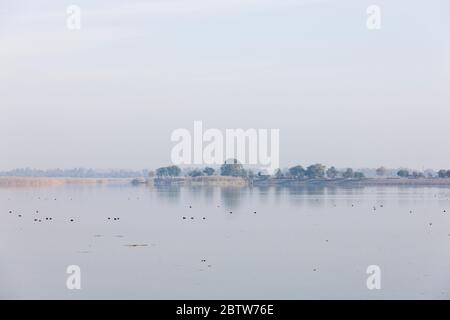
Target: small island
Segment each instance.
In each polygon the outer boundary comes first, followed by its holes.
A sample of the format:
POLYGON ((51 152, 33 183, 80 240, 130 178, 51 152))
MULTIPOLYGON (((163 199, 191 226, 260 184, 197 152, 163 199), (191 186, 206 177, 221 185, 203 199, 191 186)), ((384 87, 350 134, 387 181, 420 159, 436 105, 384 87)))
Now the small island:
POLYGON ((124 184, 153 187, 176 185, 199 186, 204 185, 237 187, 256 186, 332 186, 354 187, 369 186, 439 186, 450 187, 450 170, 442 169, 437 171, 431 170, 418 171, 403 168, 397 169, 388 169, 384 167, 360 169, 347 168, 339 169, 333 166, 329 167, 319 163, 306 166, 297 165, 287 168, 275 170, 273 174, 269 174, 266 170, 255 168, 246 168, 234 158, 215 168, 211 166, 192 168, 181 168, 175 165, 158 168, 154 171, 145 169, 140 171, 120 170, 99 170, 78 168, 65 170, 57 169, 44 170, 32 169, 17 169, 5 172, 0 172, 0 187, 38 187, 55 186, 71 184, 97 185, 124 184))
POLYGON ((133 180, 134 184, 144 183, 154 185, 218 185, 241 186, 294 186, 307 185, 352 186, 441 186, 450 186, 450 170, 440 170, 436 172, 429 170, 422 172, 405 169, 387 169, 383 167, 372 169, 355 170, 351 168, 339 169, 333 166, 328 168, 321 164, 315 164, 305 167, 298 165, 285 169, 277 169, 272 175, 263 170, 255 171, 251 169, 246 169, 236 159, 226 162, 217 170, 211 167, 188 169, 184 171, 177 166, 160 167, 154 172, 150 171, 147 179, 133 180))

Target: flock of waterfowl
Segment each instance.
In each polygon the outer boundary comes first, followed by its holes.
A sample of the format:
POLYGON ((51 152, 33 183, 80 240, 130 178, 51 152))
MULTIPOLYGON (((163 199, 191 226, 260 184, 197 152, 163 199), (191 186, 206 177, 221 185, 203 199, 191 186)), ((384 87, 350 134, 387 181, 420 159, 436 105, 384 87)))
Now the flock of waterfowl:
MULTIPOLYGON (((54 221, 53 217, 40 217, 40 211, 36 209, 32 215, 33 217, 33 221, 39 223, 46 221, 54 221)), ((148 244, 127 244, 123 246, 132 248, 143 247, 148 247, 148 244)), ((181 218, 183 220, 196 220, 195 216, 182 215, 181 218)), ((17 218, 22 218, 23 214, 10 209, 8 212, 10 214, 17 214, 17 218)), ((113 217, 109 216, 105 219, 108 221, 116 221, 116 222, 120 221, 120 217, 113 217)), ((379 204, 381 205, 376 205, 372 207, 372 211, 376 212, 378 208, 384 208, 384 204, 379 204)), ((75 218, 68 218, 67 222, 73 223, 75 222, 75 218)), ((202 216, 199 220, 207 220, 206 216, 202 216)), ((355 208, 355 204, 354 203, 350 204, 350 208, 355 208)), ((205 263, 208 261, 205 259, 201 259, 200 262, 205 263)), ((317 272, 318 268, 316 267, 312 269, 313 272, 317 272)), ((193 205, 188 205, 188 209, 193 209, 193 205)), ((447 213, 447 209, 443 209, 442 213, 447 213)), ((414 214, 413 210, 409 210, 409 214, 414 214)), ((431 227, 434 223, 430 222, 427 224, 431 227)), ((208 269, 212 267, 211 264, 207 264, 208 269)), ((228 214, 233 214, 233 211, 228 211, 227 210, 228 214)), ((53 202, 57 200, 57 198, 52 198, 53 202)), ((257 211, 252 211, 253 215, 257 213, 257 211)), ((325 242, 329 243, 329 240, 325 238, 325 242)), ((216 208, 221 208, 221 205, 217 205, 216 208)), ((335 204, 332 206, 337 207, 337 205, 335 204)), ((139 200, 139 196, 135 199, 139 200)), ((94 236, 99 238, 99 235, 94 236)), ((70 200, 74 200, 71 197, 70 200)), ((129 197, 128 200, 132 200, 129 197)), ((38 198, 39 200, 42 198, 38 198)))
MULTIPOLYGON (((39 215, 40 211, 38 210, 34 210, 33 221, 40 223, 46 221, 52 221, 55 219, 52 217, 38 217, 35 215, 39 215)), ((9 210, 8 213, 11 214, 17 214, 17 218, 21 218, 25 216, 21 213, 17 212, 13 210, 9 210)), ((194 220, 197 219, 193 216, 182 215, 182 220, 194 220)), ((107 217, 106 220, 111 221, 119 221, 121 217, 107 217)), ((72 223, 75 222, 75 218, 68 218, 67 221, 72 223)), ((377 211, 377 206, 373 206, 371 211, 377 211)), ((204 220, 208 220, 204 215, 199 219, 204 220)), ((384 208, 384 204, 380 204, 378 208, 384 208)), ((443 209, 442 213, 447 213, 447 209, 443 209)), ((410 215, 414 213, 413 210, 409 210, 410 215)), ((193 209, 193 205, 189 205, 188 208, 193 209)), ((356 206, 352 203, 350 206, 353 208, 356 206)), ((233 214, 233 211, 228 211, 228 214, 233 214)), ((52 198, 52 200, 57 201, 57 198, 52 198)), ((222 206, 218 205, 215 207, 219 208, 222 206)), ((253 211, 253 215, 257 213, 256 211, 253 211)), ((36 199, 41 200, 41 196, 36 199)), ((140 200, 139 196, 135 199, 140 200)), ((336 203, 332 206, 337 207, 336 203)), ((429 225, 432 226, 432 222, 430 222, 429 225)), ((131 200, 130 196, 127 200, 131 200)), ((71 202, 74 198, 70 198, 71 202)), ((49 200, 46 197, 45 200, 49 200)))

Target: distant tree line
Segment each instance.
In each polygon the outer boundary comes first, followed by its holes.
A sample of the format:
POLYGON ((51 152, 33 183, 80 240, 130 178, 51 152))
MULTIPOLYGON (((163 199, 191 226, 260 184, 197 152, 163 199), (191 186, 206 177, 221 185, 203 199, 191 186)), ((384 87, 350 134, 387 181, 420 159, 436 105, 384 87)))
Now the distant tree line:
POLYGON ((426 175, 422 172, 414 171, 410 172, 409 170, 405 169, 400 169, 397 173, 398 176, 404 178, 424 178, 425 176, 426 175))
MULTIPOLYGON (((323 179, 327 178, 332 179, 338 178, 353 179, 360 179, 365 178, 364 173, 348 168, 342 171, 340 171, 334 167, 327 168, 321 164, 314 164, 304 168, 300 165, 295 166, 290 168, 284 172, 278 168, 272 176, 262 171, 258 171, 256 174, 251 170, 247 170, 236 160, 233 159, 225 163, 217 171, 213 168, 207 167, 203 169, 194 169, 187 172, 186 175, 191 177, 208 176, 216 174, 223 176, 230 176, 248 178, 267 178, 272 177, 278 179, 286 178, 293 179, 323 179)), ((156 169, 156 176, 160 178, 175 177, 181 175, 182 170, 176 166, 169 166, 156 169)))
POLYGON ((442 169, 438 171, 438 177, 441 178, 450 178, 450 170, 446 170, 442 169))
POLYGON ((89 168, 59 169, 61 168, 43 170, 28 168, 21 168, 0 172, 0 176, 37 177, 58 177, 81 178, 134 178, 150 176, 151 177, 156 176, 160 178, 169 178, 184 175, 192 177, 209 176, 215 175, 266 179, 270 178, 281 179, 335 179, 339 178, 348 179, 361 179, 366 177, 366 171, 371 176, 375 176, 383 177, 396 175, 403 178, 422 178, 427 177, 450 178, 450 170, 441 169, 437 172, 432 170, 426 170, 423 172, 406 169, 393 170, 382 167, 375 169, 364 169, 357 171, 351 168, 343 169, 338 169, 333 166, 328 168, 321 164, 315 164, 305 167, 298 165, 283 170, 278 168, 272 176, 263 171, 256 171, 256 173, 251 169, 245 169, 237 160, 233 159, 228 161, 216 169, 211 167, 197 168, 183 171, 180 167, 174 165, 159 168, 155 171, 143 170, 101 170, 89 168))
POLYGON ((338 178, 353 179, 360 179, 365 177, 364 173, 358 171, 354 171, 352 168, 348 168, 342 171, 340 171, 333 166, 327 169, 325 165, 319 164, 314 164, 304 168, 300 165, 289 168, 288 172, 284 175, 280 172, 276 176, 280 178, 283 177, 301 179, 318 179, 325 178, 334 179, 338 178))
POLYGON ((4 171, 0 172, 0 176, 34 177, 57 177, 80 178, 133 178, 138 177, 147 176, 149 171, 145 169, 145 170, 136 171, 130 170, 98 170, 90 168, 58 169, 60 168, 53 169, 43 170, 28 168, 19 168, 8 171, 4 171))
MULTIPOLYGON (((397 173, 398 176, 404 178, 420 178, 429 177, 429 178, 433 177, 433 174, 431 173, 426 174, 422 172, 414 171, 410 171, 406 169, 400 169, 397 173)), ((437 177, 440 178, 450 178, 450 170, 449 170, 442 169, 437 172, 437 177)))
POLYGON ((156 175, 159 177, 172 177, 179 176, 181 172, 181 169, 177 166, 169 166, 167 167, 162 167, 157 169, 156 171, 156 175))

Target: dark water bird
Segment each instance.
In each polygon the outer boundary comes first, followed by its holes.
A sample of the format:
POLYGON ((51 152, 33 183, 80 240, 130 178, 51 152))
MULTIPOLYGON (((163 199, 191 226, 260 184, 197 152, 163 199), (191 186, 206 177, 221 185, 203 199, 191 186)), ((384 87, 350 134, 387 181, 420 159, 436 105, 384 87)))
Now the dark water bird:
POLYGON ((413 212, 411 209, 410 211, 411 215, 413 212))
POLYGON ((39 213, 38 209, 37 211, 36 209, 35 213, 39 213))
POLYGON ((443 213, 446 213, 446 210, 443 210, 443 213))
POLYGON ((48 217, 46 217, 45 220, 48 220, 48 217))
POLYGON ((37 221, 42 222, 42 220, 40 219, 37 221))
POLYGON ((148 244, 126 244, 128 245, 124 245, 127 247, 148 247, 148 244))
POLYGON ((256 214, 258 212, 255 211, 252 213, 256 214))
POLYGON ((10 210, 9 213, 12 213, 12 210, 10 210))
POLYGON ((191 220, 194 220, 194 217, 190 217, 191 220))
POLYGON ((74 219, 70 219, 70 222, 74 222, 74 219))
POLYGON ((192 206, 189 206, 189 208, 192 208, 192 206))
POLYGON ((429 226, 432 226, 432 223, 429 223, 429 226))
POLYGON ((52 217, 49 217, 49 220, 52 220, 52 217))
POLYGON ((206 262, 206 259, 202 259, 201 262, 206 262))
POLYGON ((21 213, 20 215, 19 213, 18 217, 22 217, 21 213))
POLYGON ((106 219, 110 220, 112 218, 109 217, 106 219))
POLYGON ((232 214, 234 212, 231 211, 228 213, 232 214))
POLYGON ((201 218, 204 220, 206 220, 206 217, 201 218))
POLYGON ((181 218, 184 220, 187 218, 184 216, 181 218))
POLYGON ((318 270, 315 268, 312 270, 315 272, 318 270))
POLYGON ((35 222, 39 220, 38 219, 34 219, 35 222))

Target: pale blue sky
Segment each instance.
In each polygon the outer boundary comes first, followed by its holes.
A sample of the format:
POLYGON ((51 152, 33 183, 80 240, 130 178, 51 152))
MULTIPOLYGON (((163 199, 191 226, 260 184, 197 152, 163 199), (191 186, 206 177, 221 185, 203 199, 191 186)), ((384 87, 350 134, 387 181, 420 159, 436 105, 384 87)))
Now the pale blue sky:
POLYGON ((414 168, 450 168, 449 127, 450 110, 450 3, 446 1, 363 1, 239 0, 91 1, 44 1, 2 0, 0 4, 0 156, 0 171, 25 166, 41 168, 67 167, 126 168, 151 168, 170 163, 171 131, 182 127, 191 129, 195 120, 202 120, 206 128, 280 128, 280 161, 282 166, 319 162, 340 167, 408 166, 414 168), (77 4, 82 10, 82 28, 78 31, 66 30, 66 6, 77 4), (381 30, 371 31, 366 28, 366 8, 372 4, 380 5, 382 15, 381 30))

